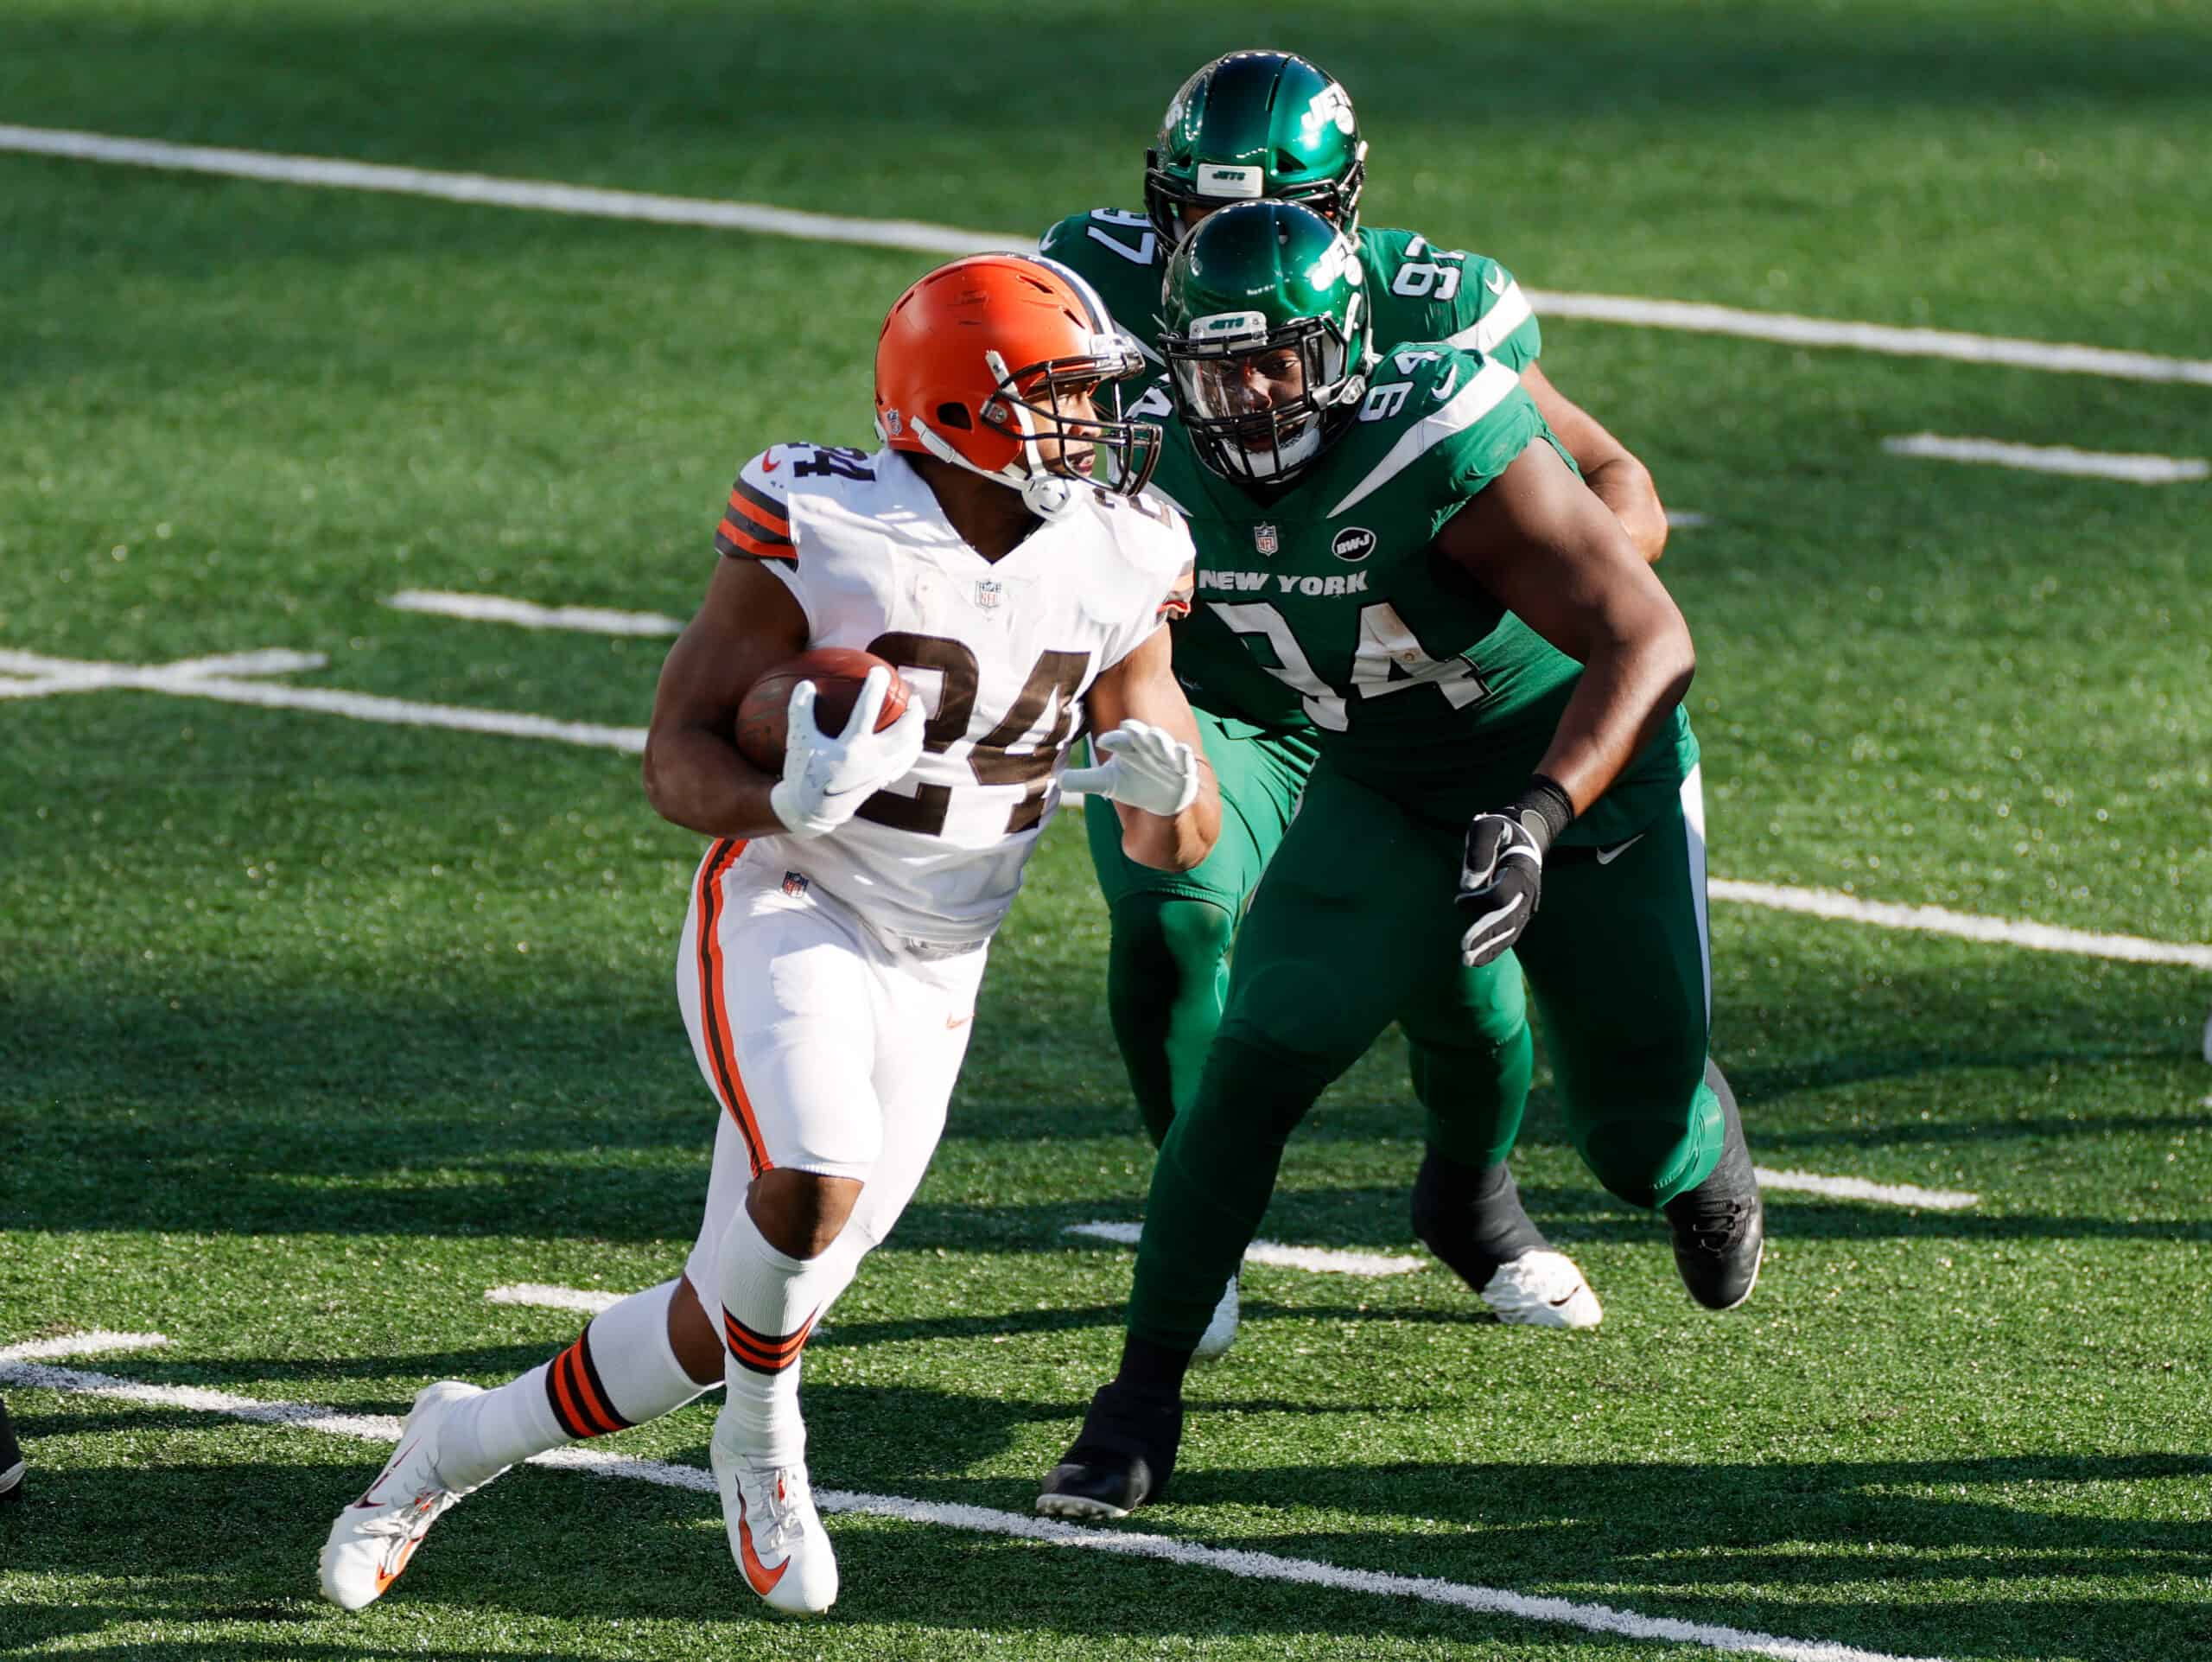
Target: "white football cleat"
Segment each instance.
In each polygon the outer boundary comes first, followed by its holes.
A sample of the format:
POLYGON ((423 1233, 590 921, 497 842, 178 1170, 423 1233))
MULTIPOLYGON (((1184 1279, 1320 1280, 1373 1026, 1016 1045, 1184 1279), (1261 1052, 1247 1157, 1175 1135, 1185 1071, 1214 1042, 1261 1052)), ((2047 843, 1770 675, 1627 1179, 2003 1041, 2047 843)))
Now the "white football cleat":
POLYGON ((1240 1317, 1240 1298, 1239 1277, 1232 1274, 1194 1350, 1192 1361, 1203 1363, 1217 1360, 1232 1347, 1237 1334, 1240 1317))
POLYGON ((1480 1296, 1502 1322, 1554 1328, 1590 1328, 1599 1325, 1604 1311, 1578 1266, 1564 1254, 1552 1249, 1534 1250, 1501 1264, 1480 1290, 1480 1296))
POLYGON ((435 1466, 439 1424, 453 1404, 482 1393, 480 1387, 454 1379, 436 1382, 419 1392, 403 1428, 397 1451, 361 1497, 337 1515, 319 1561, 322 1597, 349 1610, 361 1609, 381 1595, 402 1571, 433 1523, 472 1489, 449 1489, 435 1466))
POLYGON ((727 1411, 718 1418, 709 1445, 710 1463, 716 1479, 730 1551, 748 1586, 772 1608, 788 1615, 823 1614, 834 1603, 840 1586, 833 1548, 812 1500, 804 1462, 778 1464, 745 1454, 727 1428, 727 1411))

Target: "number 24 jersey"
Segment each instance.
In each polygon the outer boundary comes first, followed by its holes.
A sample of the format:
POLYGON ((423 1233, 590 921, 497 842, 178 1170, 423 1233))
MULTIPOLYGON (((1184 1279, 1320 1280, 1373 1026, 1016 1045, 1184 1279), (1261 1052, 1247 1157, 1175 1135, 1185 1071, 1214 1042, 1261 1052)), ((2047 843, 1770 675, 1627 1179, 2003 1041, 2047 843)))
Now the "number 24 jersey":
POLYGON ((1193 550, 1182 518, 1166 505, 1082 489, 1075 504, 995 563, 982 559, 947 521, 928 484, 901 455, 792 443, 774 446, 744 465, 715 540, 721 555, 758 560, 783 581, 806 614, 809 646, 861 648, 893 662, 928 714, 924 753, 910 774, 872 796, 849 824, 811 843, 779 843, 776 856, 861 913, 880 935, 950 946, 985 941, 1010 907, 1027 859, 1059 800, 1058 777, 1083 722, 1081 701, 1096 678, 1188 608, 1193 550))

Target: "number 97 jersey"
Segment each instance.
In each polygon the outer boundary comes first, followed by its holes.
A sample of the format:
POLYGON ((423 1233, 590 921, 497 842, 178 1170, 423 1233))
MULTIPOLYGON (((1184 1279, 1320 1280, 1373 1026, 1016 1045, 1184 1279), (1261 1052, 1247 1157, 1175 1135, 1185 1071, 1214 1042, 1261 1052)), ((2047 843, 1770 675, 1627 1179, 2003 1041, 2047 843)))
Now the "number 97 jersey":
POLYGON ((809 646, 861 648, 894 663, 928 714, 924 754, 909 774, 870 798, 848 825, 811 842, 764 838, 747 857, 772 858, 853 907, 887 939, 952 947, 986 940, 1011 905, 1027 861, 1058 800, 1058 776, 1082 723, 1082 700, 1095 680, 1189 607, 1193 548, 1181 517, 1162 502, 1089 491, 995 563, 983 560, 948 523, 927 483, 902 455, 794 443, 774 446, 743 468, 715 541, 724 557, 758 559, 785 583, 807 616, 809 646))

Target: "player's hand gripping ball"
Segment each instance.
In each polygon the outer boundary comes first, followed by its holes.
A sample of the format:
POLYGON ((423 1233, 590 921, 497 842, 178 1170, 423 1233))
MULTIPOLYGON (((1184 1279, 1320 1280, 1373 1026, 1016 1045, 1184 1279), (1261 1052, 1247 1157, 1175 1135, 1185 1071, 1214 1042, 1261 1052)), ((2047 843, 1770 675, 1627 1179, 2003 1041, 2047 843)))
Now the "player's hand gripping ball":
POLYGON ((849 823, 874 793, 907 774, 923 753, 926 723, 921 704, 911 697, 895 667, 865 653, 830 649, 809 653, 768 673, 741 703, 738 729, 741 749, 749 730, 762 752, 780 728, 781 756, 754 764, 779 774, 769 794, 769 806, 785 836, 802 841, 825 835, 849 823), (774 723, 774 704, 755 710, 762 686, 786 693, 780 724, 774 723))
POLYGON ((773 775, 783 772, 787 747, 787 714, 795 686, 801 681, 812 681, 815 688, 815 723, 825 736, 842 734, 860 697, 868 670, 880 665, 889 674, 889 685, 876 726, 879 731, 890 728, 905 711, 911 693, 894 666, 878 656, 856 648, 823 647, 807 651, 773 667, 752 685, 741 702, 735 722, 735 742, 741 755, 754 766, 773 775))

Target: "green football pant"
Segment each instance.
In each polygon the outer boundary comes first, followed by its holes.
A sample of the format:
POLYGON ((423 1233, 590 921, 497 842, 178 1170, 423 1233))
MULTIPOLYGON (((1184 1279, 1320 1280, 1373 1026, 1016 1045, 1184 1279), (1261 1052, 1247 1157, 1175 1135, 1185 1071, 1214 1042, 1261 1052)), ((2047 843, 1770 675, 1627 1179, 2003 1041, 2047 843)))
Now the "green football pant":
POLYGON ((1414 817, 1323 764, 1313 774, 1302 809, 1260 889, 1241 934, 1221 1030, 1194 1101, 1173 1124, 1155 1162, 1128 1322, 1134 1336, 1174 1349, 1192 1348, 1264 1214, 1286 1140, 1319 1096, 1395 1018, 1433 1056, 1457 1055, 1471 1072, 1528 1044, 1523 976, 1544 1026, 1570 1138, 1607 1189, 1637 1207, 1653 1207, 1701 1181, 1719 1159, 1723 1118, 1705 1079, 1709 1001, 1701 809, 1694 771, 1676 803, 1637 837, 1606 851, 1559 848, 1547 862, 1540 909, 1516 946, 1472 982, 1458 960, 1463 923, 1453 903, 1461 835, 1414 817))
MULTIPOLYGON (((1109 1016, 1146 1131, 1156 1147, 1197 1093, 1205 1059, 1225 1009, 1231 946, 1243 908, 1288 831, 1316 760, 1314 738, 1304 733, 1260 733, 1194 710, 1222 800, 1222 835, 1205 862, 1187 872, 1160 871, 1130 861, 1122 850, 1119 818, 1103 802, 1086 812, 1086 835, 1111 924, 1108 978, 1109 1016)), ((1457 999, 1466 1014, 1433 1021, 1427 1033, 1412 1033, 1411 1072, 1415 1094, 1427 1109, 1430 1145, 1461 1163, 1482 1168, 1504 1158, 1517 1135, 1531 1069, 1532 1049, 1516 996, 1510 1016, 1498 1010, 1494 975, 1487 969, 1466 972, 1441 999, 1457 999)))

